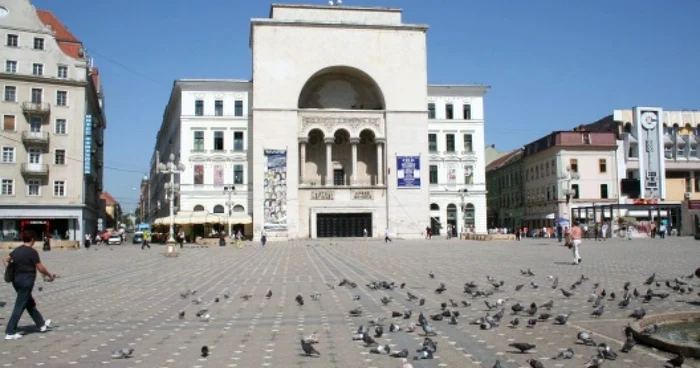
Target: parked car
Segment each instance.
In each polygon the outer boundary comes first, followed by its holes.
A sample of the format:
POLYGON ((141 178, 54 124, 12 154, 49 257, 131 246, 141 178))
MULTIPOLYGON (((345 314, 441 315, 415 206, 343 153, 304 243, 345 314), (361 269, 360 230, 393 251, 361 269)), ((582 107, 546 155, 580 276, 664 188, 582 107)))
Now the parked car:
POLYGON ((122 238, 121 234, 117 233, 114 233, 110 235, 108 239, 108 245, 121 245, 122 243, 122 238))
POLYGON ((143 242, 143 232, 139 232, 141 231, 134 233, 132 241, 133 244, 142 244, 143 242))

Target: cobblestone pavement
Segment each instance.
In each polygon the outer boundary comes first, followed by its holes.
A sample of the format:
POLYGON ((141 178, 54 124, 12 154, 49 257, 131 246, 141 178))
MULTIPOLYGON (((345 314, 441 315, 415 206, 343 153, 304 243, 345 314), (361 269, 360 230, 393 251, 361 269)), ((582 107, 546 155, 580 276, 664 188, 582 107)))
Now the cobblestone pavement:
MULTIPOLYGON (((243 248, 185 248, 179 258, 164 258, 162 245, 142 251, 138 246, 127 245, 77 251, 57 251, 40 254, 48 269, 62 276, 53 283, 37 282, 34 293, 40 310, 55 326, 51 333, 35 333, 26 313, 20 323, 28 333, 18 341, 2 341, 0 364, 5 367, 103 367, 401 367, 400 359, 373 354, 360 342, 351 342, 351 335, 371 318, 390 317, 390 311, 414 310, 413 322, 420 310, 427 315, 439 312, 439 304, 450 300, 472 302, 471 307, 448 308, 460 311, 459 325, 431 321, 437 332, 438 349, 434 360, 413 361, 413 367, 492 367, 498 358, 504 367, 527 366, 526 358, 540 359, 546 367, 582 367, 596 349, 575 343, 578 331, 590 331, 598 342, 606 342, 618 351, 624 339, 622 329, 632 320, 626 316, 642 302, 635 298, 627 309, 617 308, 625 280, 644 293, 648 288, 641 283, 655 271, 658 281, 690 274, 700 266, 700 243, 687 237, 661 240, 586 242, 581 246, 582 265, 571 265, 571 252, 549 240, 526 240, 522 242, 473 242, 453 240, 411 241, 324 241, 300 240, 243 248), (566 327, 542 321, 533 328, 525 328, 527 317, 521 316, 521 326, 510 329, 510 306, 516 302, 541 304, 553 299, 552 315, 570 311, 574 313, 566 327), (489 312, 483 300, 506 299, 506 314, 500 327, 485 331, 468 322, 489 312), (587 300, 597 282, 599 291, 616 292, 617 300, 605 302, 607 307, 600 319, 591 318, 592 305, 587 300), (463 292, 464 282, 474 281, 484 290, 493 290, 485 275, 506 282, 490 299, 472 298, 463 292), (302 356, 299 337, 318 331, 320 357, 302 356), (567 289, 583 274, 590 278, 567 300, 558 289, 552 289, 550 275, 560 278, 559 285, 567 289), (406 283, 405 290, 373 291, 364 286, 373 279, 406 283), (532 342, 537 347, 528 354, 515 353, 507 344, 514 342, 532 342), (132 359, 110 359, 111 351, 127 347, 136 349, 132 359), (550 360, 558 352, 571 346, 577 355, 571 360, 550 360), (210 309, 211 321, 203 322, 194 315, 201 308, 210 309), (407 291, 427 300, 423 307, 405 297, 407 291), (366 313, 360 317, 349 317, 347 311, 360 305, 366 313), (345 278, 358 284, 358 288, 338 287, 338 282, 345 278), (197 290, 195 297, 181 298, 179 294, 188 289, 197 290), (305 298, 305 306, 299 307, 293 298, 300 292, 305 298), (442 281, 448 289, 440 296, 433 291, 442 281), (200 357, 201 346, 207 345, 212 353, 205 358, 200 357), (382 296, 394 297, 386 307, 379 301, 382 296), (531 269, 536 276, 523 276, 519 270, 531 269), (322 294, 317 302, 308 296, 316 291, 322 294), (202 298, 202 305, 192 304, 196 297, 202 298), (526 284, 519 292, 514 290, 516 284, 526 284), (177 317, 179 310, 186 313, 184 320, 177 317), (253 296, 247 301, 240 297, 249 294, 253 296), (264 296, 271 289, 271 299, 264 296)), ((620 353, 618 360, 605 362, 605 367, 661 367, 668 354, 638 346, 629 354, 620 353)), ((698 287, 691 295, 672 294, 669 298, 644 305, 649 314, 699 309, 689 302, 698 301, 698 287)), ((424 338, 420 331, 387 333, 376 341, 397 351, 408 347, 412 357, 424 338)), ((15 294, 9 284, 0 287, 0 299, 9 302, 0 312, 6 324, 15 294)), ((405 328, 409 321, 400 318, 395 321, 405 328)), ((689 283, 700 284, 696 277, 689 283)))

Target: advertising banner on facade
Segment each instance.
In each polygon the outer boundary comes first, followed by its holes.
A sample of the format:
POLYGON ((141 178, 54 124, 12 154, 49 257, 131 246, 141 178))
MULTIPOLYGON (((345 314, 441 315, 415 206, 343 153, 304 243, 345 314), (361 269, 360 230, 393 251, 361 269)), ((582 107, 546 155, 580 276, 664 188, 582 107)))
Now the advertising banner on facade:
POLYGON ((286 184, 287 166, 287 150, 264 150, 265 162, 264 185, 263 191, 264 195, 264 230, 287 230, 287 188, 286 184))
POLYGON ((222 165, 215 165, 214 168, 214 185, 223 185, 224 183, 224 169, 222 165))
POLYGON ((456 178, 457 174, 456 172, 456 168, 455 164, 452 164, 448 165, 448 172, 447 179, 448 183, 452 184, 456 183, 456 178))
POLYGON ((641 197, 645 199, 664 199, 665 190, 664 186, 665 180, 665 163, 663 138, 664 134, 663 129, 663 115, 661 109, 654 108, 636 107, 635 115, 639 144, 639 173, 641 188, 641 197))
POLYGON ((92 145, 92 115, 87 114, 85 118, 84 148, 84 174, 91 175, 91 171, 92 145))
POLYGON ((398 182, 397 185, 400 188, 420 188, 420 156, 397 156, 397 178, 398 182))

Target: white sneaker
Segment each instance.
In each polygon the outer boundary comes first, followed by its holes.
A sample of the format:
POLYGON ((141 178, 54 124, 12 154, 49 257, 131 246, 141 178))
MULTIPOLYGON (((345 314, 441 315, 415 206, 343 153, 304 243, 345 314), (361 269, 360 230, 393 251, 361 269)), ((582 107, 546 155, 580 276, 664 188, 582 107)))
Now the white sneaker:
POLYGON ((5 340, 16 340, 22 338, 22 335, 18 333, 16 333, 11 335, 7 334, 5 337, 5 340))
POLYGON ((45 332, 49 330, 50 330, 50 328, 51 320, 49 319, 47 320, 46 320, 44 325, 40 328, 40 332, 45 332))

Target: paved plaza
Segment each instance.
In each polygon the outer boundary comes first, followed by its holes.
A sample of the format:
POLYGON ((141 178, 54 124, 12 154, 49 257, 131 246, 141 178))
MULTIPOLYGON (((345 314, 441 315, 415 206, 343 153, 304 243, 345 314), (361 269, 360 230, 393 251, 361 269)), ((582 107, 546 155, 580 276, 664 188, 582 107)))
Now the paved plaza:
MULTIPOLYGON (((61 277, 53 283, 37 282, 34 293, 41 312, 55 324, 53 331, 43 334, 34 332, 26 312, 20 323, 28 333, 18 341, 2 341, 0 364, 5 367, 101 367, 401 367, 401 359, 370 353, 361 341, 350 340, 359 326, 374 318, 387 317, 384 335, 376 341, 395 350, 410 349, 412 358, 423 339, 423 331, 387 333, 392 311, 414 310, 411 320, 395 319, 404 329, 422 310, 427 317, 440 311, 440 303, 451 300, 472 302, 470 307, 447 308, 461 312, 457 326, 446 321, 430 321, 437 331, 438 350, 433 360, 412 361, 414 367, 492 367, 498 358, 504 368, 527 366, 526 359, 537 358, 547 367, 583 367, 596 348, 575 343, 578 331, 588 330, 597 342, 605 342, 618 351, 624 341, 623 328, 632 320, 626 316, 643 303, 635 298, 626 310, 617 307, 625 280, 645 294, 644 280, 656 271, 658 281, 668 279, 690 274, 700 266, 700 242, 685 237, 662 240, 638 239, 627 241, 585 242, 581 248, 583 263, 578 266, 571 265, 571 251, 550 240, 527 240, 520 242, 480 242, 449 240, 380 242, 339 240, 300 240, 243 248, 185 248, 179 258, 165 258, 163 245, 142 251, 137 245, 103 246, 88 250, 41 253, 44 264, 61 277), (527 308, 532 301, 540 305, 553 299, 552 314, 574 312, 566 326, 541 321, 533 328, 525 327, 528 317, 523 315, 519 327, 510 329, 511 305, 519 301, 527 308), (483 300, 505 299, 506 314, 500 327, 485 331, 469 322, 489 312, 483 300), (617 292, 617 299, 606 302, 606 311, 599 319, 591 318, 592 304, 587 301, 595 282, 600 284, 597 291, 617 292), (473 298, 462 291, 465 282, 475 281, 482 290, 494 290, 486 275, 505 282, 490 298, 473 298), (317 331, 321 342, 315 345, 321 357, 303 357, 299 338, 317 331), (577 293, 567 300, 558 289, 552 289, 550 276, 559 277, 559 285, 567 289, 583 274, 591 279, 572 291, 577 293), (364 286, 373 280, 406 283, 405 289, 374 291, 364 286), (519 354, 507 345, 514 342, 531 342, 537 347, 528 354, 519 354), (133 358, 119 360, 109 358, 113 350, 134 347, 133 358), (551 360, 559 351, 572 346, 576 355, 572 360, 551 360), (407 290, 426 301, 423 307, 405 297, 407 290), (194 314, 207 307, 212 318, 206 323, 194 314), (360 317, 348 317, 348 311, 359 306, 366 312, 360 317), (358 288, 337 285, 344 278, 356 283, 358 288), (180 293, 189 289, 197 291, 194 297, 181 298, 180 293), (306 302, 300 308, 294 299, 301 292, 306 302), (207 344, 211 355, 202 359, 200 349, 207 344), (434 291, 442 282, 448 290, 439 295, 434 291), (384 296, 394 297, 386 307, 379 300, 384 296), (531 269, 536 276, 521 275, 520 270, 531 269), (316 292, 322 294, 316 302, 309 296, 316 292), (199 306, 192 302, 198 297, 204 301, 199 306), (514 290, 517 284, 526 284, 519 292, 514 290), (185 311, 184 319, 178 318, 179 311, 185 311), (273 295, 268 299, 264 296, 270 289, 273 295)), ((660 367, 671 355, 638 345, 630 354, 620 353, 616 361, 606 361, 605 367, 660 367)), ((676 294, 644 305, 649 314, 699 309, 689 302, 699 301, 698 288, 691 294, 676 294)), ((1 311, 3 324, 7 323, 15 294, 9 284, 2 284, 0 299, 9 303, 1 311)), ((698 362, 686 360, 691 367, 698 362)), ((689 283, 700 284, 696 277, 689 283)))

